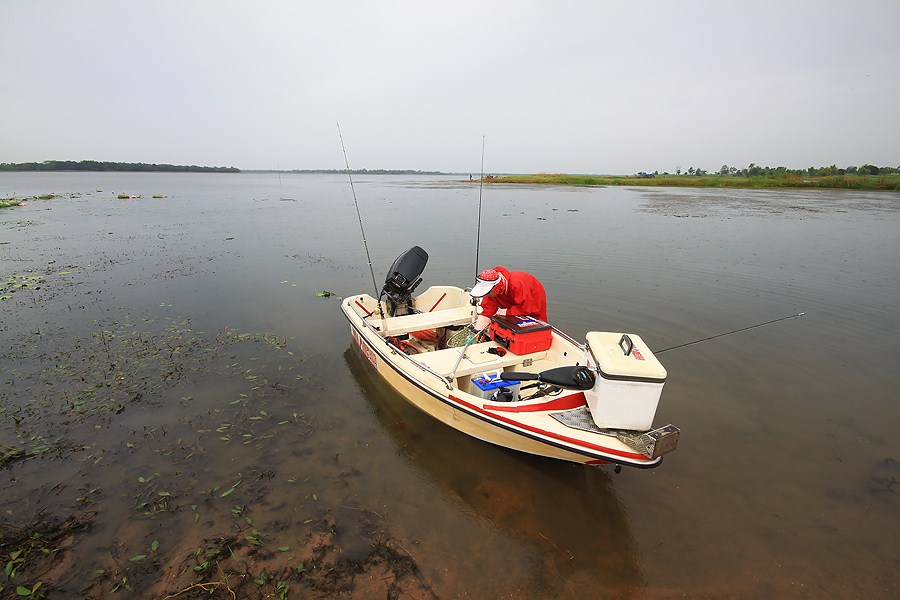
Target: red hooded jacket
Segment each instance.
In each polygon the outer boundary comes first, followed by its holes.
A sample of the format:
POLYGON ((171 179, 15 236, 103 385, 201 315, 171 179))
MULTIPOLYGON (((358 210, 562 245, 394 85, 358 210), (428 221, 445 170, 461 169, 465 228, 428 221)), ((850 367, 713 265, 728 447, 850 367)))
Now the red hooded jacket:
POLYGON ((525 272, 511 271, 499 266, 494 268, 505 280, 506 285, 503 290, 504 280, 497 284, 493 291, 498 292, 495 297, 484 296, 481 300, 482 316, 490 317, 494 316, 499 308, 506 308, 509 315, 522 316, 531 316, 547 322, 547 314, 546 293, 541 283, 533 276, 525 272))

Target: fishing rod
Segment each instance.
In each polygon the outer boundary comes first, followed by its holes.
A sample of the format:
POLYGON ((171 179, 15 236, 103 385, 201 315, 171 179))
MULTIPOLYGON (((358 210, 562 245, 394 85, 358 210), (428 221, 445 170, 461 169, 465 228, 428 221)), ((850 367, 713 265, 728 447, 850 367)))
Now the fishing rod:
POLYGON ((783 317, 731 331, 678 345, 654 352, 654 354, 659 354, 663 352, 688 346, 702 342, 725 336, 744 331, 789 319, 803 317, 806 313, 801 311, 800 313, 783 317))
POLYGON ((483 134, 481 165, 479 192, 477 232, 475 272, 476 278, 480 272, 478 266, 479 261, 480 241, 481 216, 482 208, 482 194, 484 178, 484 159, 485 137, 483 134))
POLYGON ((346 169, 350 183, 353 198, 357 213, 365 249, 375 292, 375 296, 378 307, 377 309, 384 319, 384 315, 381 309, 380 296, 378 292, 378 286, 376 281, 368 247, 365 235, 359 207, 356 196, 350 169, 339 123, 337 125, 343 153, 345 160, 346 169))

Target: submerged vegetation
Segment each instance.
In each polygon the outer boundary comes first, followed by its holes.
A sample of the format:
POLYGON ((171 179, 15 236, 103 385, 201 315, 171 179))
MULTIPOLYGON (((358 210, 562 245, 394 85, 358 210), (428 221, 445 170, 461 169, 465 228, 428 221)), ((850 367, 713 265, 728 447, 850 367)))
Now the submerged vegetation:
POLYGON ((103 270, 50 263, 44 268, 11 273, 0 284, 6 346, 0 352, 0 418, 0 473, 4 481, 0 527, 0 598, 78 597, 99 600, 136 596, 152 598, 328 598, 354 591, 358 597, 434 598, 413 557, 386 531, 384 517, 368 509, 351 487, 361 472, 335 454, 331 468, 322 470, 312 458, 331 442, 319 433, 334 427, 333 403, 320 378, 319 356, 293 338, 268 332, 249 333, 224 325, 201 331, 187 317, 169 313, 167 304, 135 314, 100 301, 101 314, 83 324, 55 321, 40 310, 63 307, 67 315, 97 295, 91 275, 103 270), (43 314, 33 323, 27 314, 43 314), (277 460, 286 451, 291 460, 277 460))
POLYGON ((91 323, 88 336, 36 329, 2 355, 0 374, 9 388, 0 412, 6 420, 0 465, 6 484, 6 508, 24 502, 36 480, 56 481, 52 469, 78 470, 77 487, 64 477, 49 497, 27 511, 8 510, 0 522, 0 561, 7 566, 0 578, 0 597, 43 598, 47 594, 72 594, 95 599, 116 597, 122 592, 157 598, 288 598, 328 598, 351 589, 364 596, 434 598, 420 578, 415 561, 384 532, 383 518, 339 492, 356 473, 351 469, 342 473, 339 489, 307 464, 320 424, 314 411, 321 395, 309 354, 289 339, 269 333, 246 334, 226 327, 214 332, 196 331, 188 320, 112 315, 91 323), (295 454, 295 467, 285 470, 273 464, 274 439, 290 438, 295 454), (88 552, 82 548, 93 529, 115 528, 115 535, 92 538, 99 551, 88 552), (113 487, 106 470, 126 473, 126 480, 113 487), (361 540, 358 551, 348 552, 343 541, 349 536, 361 540), (214 382, 226 379, 239 384, 231 394, 214 382), (130 517, 118 522, 115 512, 124 510, 130 517), (86 551, 84 563, 72 556, 86 551))

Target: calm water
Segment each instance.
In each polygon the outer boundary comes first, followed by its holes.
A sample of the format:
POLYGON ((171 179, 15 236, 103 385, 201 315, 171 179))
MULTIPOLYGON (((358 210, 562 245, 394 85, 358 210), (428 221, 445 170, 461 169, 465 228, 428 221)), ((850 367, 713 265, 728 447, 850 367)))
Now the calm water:
MULTIPOLYGON (((655 423, 681 426, 680 448, 652 471, 585 468, 512 453, 463 436, 415 411, 360 366, 336 300, 316 295, 326 289, 340 296, 374 290, 346 177, 278 175, 120 174, 0 174, 0 197, 58 194, 15 209, 0 209, 0 256, 4 277, 42 275, 41 290, 19 289, 0 304, 3 357, 1 445, 22 448, 35 439, 73 441, 69 450, 5 467, 0 506, 9 524, 26 525, 41 509, 63 516, 90 495, 96 524, 80 536, 59 582, 59 597, 76 597, 92 573, 120 555, 126 559, 158 539, 161 553, 184 554, 222 526, 215 516, 243 503, 256 528, 280 546, 302 546, 306 517, 336 521, 339 544, 348 557, 366 555, 372 533, 358 522, 363 512, 415 562, 422 583, 437 597, 532 598, 798 597, 894 597, 900 589, 900 445, 895 427, 900 421, 900 302, 900 194, 827 191, 484 187, 479 268, 501 265, 534 273, 547 287, 550 321, 579 339, 589 330, 635 332, 657 350, 802 312, 806 315, 659 354, 669 374, 655 423), (283 343, 234 346, 188 368, 167 351, 175 377, 142 400, 77 423, 39 387, 52 385, 47 365, 80 359, 84 365, 102 351, 125 362, 98 333, 126 328, 166 341, 266 332, 283 343), (148 517, 140 504, 162 490, 181 499, 177 507, 148 517), (97 345, 89 357, 81 338, 97 345)), ((356 191, 378 284, 396 255, 417 243, 430 253, 424 284, 472 284, 479 188, 449 177, 357 177, 356 191)))

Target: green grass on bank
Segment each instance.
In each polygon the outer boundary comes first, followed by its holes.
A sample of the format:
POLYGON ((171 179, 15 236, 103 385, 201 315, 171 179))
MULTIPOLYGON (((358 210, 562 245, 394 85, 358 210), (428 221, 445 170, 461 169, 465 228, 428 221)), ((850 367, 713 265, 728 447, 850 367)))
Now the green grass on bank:
POLYGON ((784 173, 779 175, 746 177, 726 175, 692 176, 688 175, 672 176, 600 176, 557 174, 539 174, 519 176, 503 176, 486 179, 489 183, 515 183, 586 186, 657 186, 680 187, 723 187, 746 188, 803 188, 848 189, 882 191, 900 191, 900 174, 895 173, 887 175, 839 175, 818 177, 802 176, 791 173, 784 173))

